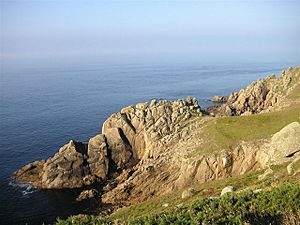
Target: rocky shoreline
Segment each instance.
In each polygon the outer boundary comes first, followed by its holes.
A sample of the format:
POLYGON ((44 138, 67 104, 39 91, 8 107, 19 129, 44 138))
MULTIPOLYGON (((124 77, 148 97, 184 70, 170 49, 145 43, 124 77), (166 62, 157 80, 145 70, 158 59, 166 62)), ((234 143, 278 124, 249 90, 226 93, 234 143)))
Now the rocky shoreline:
POLYGON ((177 190, 196 182, 204 182, 230 176, 238 175, 266 168, 271 161, 277 163, 284 161, 286 156, 295 153, 296 149, 300 144, 299 136, 300 124, 296 122, 286 127, 271 139, 262 140, 258 143, 242 142, 233 149, 225 149, 220 152, 209 152, 207 148, 205 154, 190 156, 192 150, 203 142, 201 132, 208 122, 219 116, 244 116, 277 110, 281 108, 286 96, 300 83, 300 66, 283 71, 281 77, 276 78, 274 74, 262 80, 255 81, 247 87, 228 96, 215 96, 211 101, 222 102, 222 105, 201 109, 196 98, 190 98, 173 101, 161 100, 155 100, 126 107, 119 112, 110 116, 103 124, 101 133, 91 138, 86 142, 79 142, 72 140, 66 144, 52 157, 46 160, 35 161, 21 168, 15 172, 16 181, 31 183, 35 188, 52 189, 87 187, 96 182, 101 182, 104 186, 103 190, 87 191, 83 193, 80 199, 84 199, 101 195, 101 202, 117 206, 128 205, 177 190), (286 139, 286 131, 291 136, 292 140, 286 139), (284 142, 284 146, 277 144, 284 142), (288 153, 286 149, 289 145, 288 153))

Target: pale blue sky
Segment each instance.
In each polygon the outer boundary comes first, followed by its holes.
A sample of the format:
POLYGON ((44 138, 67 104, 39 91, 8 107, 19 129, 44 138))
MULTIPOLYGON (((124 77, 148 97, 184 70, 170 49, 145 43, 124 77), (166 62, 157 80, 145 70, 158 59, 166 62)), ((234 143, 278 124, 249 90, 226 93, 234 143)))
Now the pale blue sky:
POLYGON ((86 60, 93 59, 104 60, 145 59, 150 58, 158 60, 163 58, 208 61, 212 62, 243 61, 282 62, 300 62, 300 17, 299 0, 292 1, 286 0, 253 0, 245 1, 239 0, 199 1, 130 1, 126 0, 120 1, 83 1, 69 0, 61 1, 37 0, 33 1, 21 0, 13 0, 5 1, 1 0, 1 62, 46 60, 86 60))

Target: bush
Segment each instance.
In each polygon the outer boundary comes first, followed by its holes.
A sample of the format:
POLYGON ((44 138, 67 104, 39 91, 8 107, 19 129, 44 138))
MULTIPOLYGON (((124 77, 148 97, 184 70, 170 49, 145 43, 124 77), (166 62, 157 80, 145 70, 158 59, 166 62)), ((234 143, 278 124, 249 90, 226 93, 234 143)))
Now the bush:
MULTIPOLYGON (((292 221, 300 221, 300 186, 297 184, 285 184, 278 188, 265 192, 255 193, 248 191, 237 193, 229 193, 217 198, 201 198, 195 201, 191 206, 178 209, 168 212, 155 215, 149 215, 141 218, 123 222, 124 224, 137 225, 166 225, 170 224, 181 225, 189 224, 193 225, 205 223, 206 224, 227 225, 242 225, 245 223, 249 223, 253 225, 270 224, 274 225, 279 224, 288 224, 292 221)), ((58 220, 57 225, 69 225, 71 224, 80 225, 113 224, 109 219, 91 216, 86 216, 85 218, 71 217, 67 221, 58 220)))

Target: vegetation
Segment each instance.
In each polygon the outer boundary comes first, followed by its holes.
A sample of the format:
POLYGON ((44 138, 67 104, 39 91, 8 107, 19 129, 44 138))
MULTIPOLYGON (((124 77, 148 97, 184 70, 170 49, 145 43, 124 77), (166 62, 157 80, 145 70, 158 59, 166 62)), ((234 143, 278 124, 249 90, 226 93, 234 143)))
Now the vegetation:
POLYGON ((147 225, 154 224, 203 224, 242 224, 246 223, 255 224, 291 224, 289 223, 296 224, 300 219, 300 185, 298 184, 289 183, 265 192, 255 193, 251 191, 245 191, 238 193, 228 193, 221 197, 210 198, 206 197, 199 198, 190 205, 181 207, 179 207, 175 210, 154 215, 150 215, 125 221, 114 221, 110 218, 103 218, 92 216, 71 217, 67 220, 58 220, 56 225, 68 225, 72 224, 76 225, 97 224, 115 224, 116 222, 120 224, 143 224, 147 225))
MULTIPOLYGON (((201 153, 219 151, 225 148, 233 148, 242 141, 253 141, 266 138, 270 138, 273 134, 281 130, 285 126, 292 122, 299 121, 300 115, 300 104, 298 102, 292 106, 279 111, 248 116, 243 116, 221 117, 214 120, 209 121, 206 127, 204 127, 201 133, 203 143, 195 148, 195 152, 192 154, 197 154, 201 153)), ((298 88, 296 91, 292 92, 293 96, 298 94, 298 88)))
POLYGON ((287 163, 280 165, 272 166, 273 175, 261 181, 257 179, 263 171, 204 183, 192 186, 198 192, 194 195, 185 199, 181 199, 181 191, 175 192, 170 195, 154 198, 130 207, 123 208, 108 217, 86 216, 75 216, 71 217, 66 220, 58 220, 57 225, 61 225, 114 224, 117 220, 119 224, 197 224, 212 222, 212 224, 242 224, 247 221, 251 224, 296 224, 300 219, 300 175, 287 176, 287 163), (218 197, 222 189, 229 185, 233 185, 239 192, 226 195, 220 198, 218 197), (251 190, 261 189, 264 191, 256 194, 251 190))

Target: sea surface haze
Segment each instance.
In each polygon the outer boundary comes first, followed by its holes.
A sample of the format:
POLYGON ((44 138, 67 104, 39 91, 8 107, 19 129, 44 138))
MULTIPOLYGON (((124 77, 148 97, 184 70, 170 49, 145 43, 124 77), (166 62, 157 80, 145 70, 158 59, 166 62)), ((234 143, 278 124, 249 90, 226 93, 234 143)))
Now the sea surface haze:
POLYGON ((85 141, 100 132, 102 124, 107 117, 124 107, 155 98, 173 100, 190 96, 198 98, 202 107, 211 104, 208 99, 215 95, 226 95, 247 85, 254 80, 264 77, 273 73, 280 75, 280 71, 296 64, 280 63, 225 64, 163 63, 142 63, 107 64, 37 67, 20 69, 2 68, 0 80, 0 152, 0 224, 46 224, 53 223, 57 217, 65 218, 72 214, 97 212, 99 205, 95 202, 77 203, 75 199, 80 190, 36 190, 25 184, 17 184, 13 179, 13 172, 22 166, 30 162, 50 157, 71 139, 85 141))

